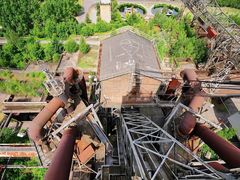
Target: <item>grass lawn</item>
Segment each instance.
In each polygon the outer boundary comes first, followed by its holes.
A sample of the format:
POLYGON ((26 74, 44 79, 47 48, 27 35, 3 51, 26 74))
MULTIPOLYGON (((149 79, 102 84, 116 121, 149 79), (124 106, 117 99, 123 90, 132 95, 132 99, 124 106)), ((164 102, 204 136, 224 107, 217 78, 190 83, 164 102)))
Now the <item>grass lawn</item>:
POLYGON ((86 70, 95 71, 97 70, 98 56, 98 47, 92 47, 90 51, 86 54, 81 56, 79 59, 79 61, 78 66, 82 69, 86 70))

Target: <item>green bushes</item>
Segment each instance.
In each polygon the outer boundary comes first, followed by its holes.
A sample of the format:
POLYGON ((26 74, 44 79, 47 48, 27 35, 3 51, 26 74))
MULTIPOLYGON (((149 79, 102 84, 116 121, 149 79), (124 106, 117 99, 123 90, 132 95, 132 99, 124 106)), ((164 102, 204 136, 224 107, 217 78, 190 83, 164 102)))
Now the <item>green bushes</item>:
POLYGON ((88 45, 83 37, 81 37, 79 45, 79 49, 81 53, 82 52, 84 54, 88 53, 90 49, 90 46, 88 45))
POLYGON ((194 60, 196 63, 203 62, 206 60, 207 51, 206 44, 203 40, 196 38, 195 33, 190 27, 188 23, 187 19, 178 20, 174 18, 165 16, 166 15, 160 14, 156 14, 153 20, 152 21, 153 24, 158 26, 164 34, 164 37, 157 38, 161 40, 157 43, 157 45, 158 51, 161 59, 165 56, 169 56, 171 60, 175 60, 178 61, 184 59, 190 58, 194 60), (164 43, 166 40, 167 44, 164 43))
POLYGON ((138 4, 128 3, 123 3, 125 4, 121 4, 118 6, 118 10, 122 12, 123 12, 125 7, 129 8, 133 7, 131 8, 138 8, 142 10, 144 15, 145 13, 146 15, 146 9, 142 6, 138 4))
POLYGON ((29 141, 28 137, 26 136, 22 138, 17 136, 17 132, 14 132, 13 129, 9 128, 4 128, 2 131, 2 133, 0 139, 0 143, 28 143, 29 141))
POLYGON ((173 5, 163 4, 155 4, 153 8, 153 9, 160 8, 167 9, 176 10, 174 11, 179 12, 179 8, 177 7, 171 6, 173 5))
MULTIPOLYGON (((2 179, 13 180, 34 180, 42 180, 47 170, 46 168, 28 168, 24 169, 8 169, 5 171, 4 178, 2 179)), ((29 167, 34 166, 39 166, 40 163, 38 159, 36 158, 18 158, 16 159, 12 158, 9 162, 9 164, 17 165, 21 165, 29 167)), ((7 158, 6 160, 2 158, 0 161, 1 164, 6 164, 7 162, 7 158)))
POLYGON ((218 4, 223 7, 229 7, 236 8, 240 9, 240 4, 239 0, 217 0, 218 4))
POLYGON ((237 25, 240 25, 240 15, 238 14, 234 14, 236 15, 230 15, 230 19, 231 17, 235 22, 237 25))
POLYGON ((99 20, 95 26, 95 30, 94 28, 95 32, 101 32, 99 33, 104 32, 106 32, 111 30, 112 28, 111 24, 101 20, 100 21, 99 20))
POLYGON ((0 79, 2 79, 0 83, 0 92, 10 94, 14 94, 22 96, 37 96, 41 95, 42 92, 44 92, 44 89, 42 84, 45 78, 45 75, 41 72, 33 72, 25 74, 26 75, 21 74, 21 76, 15 76, 11 73, 8 71, 1 71, 0 75, 0 79))
POLYGON ((73 53, 77 51, 78 51, 79 47, 78 49, 78 45, 73 39, 69 39, 64 45, 65 52, 66 51, 69 53, 73 53))

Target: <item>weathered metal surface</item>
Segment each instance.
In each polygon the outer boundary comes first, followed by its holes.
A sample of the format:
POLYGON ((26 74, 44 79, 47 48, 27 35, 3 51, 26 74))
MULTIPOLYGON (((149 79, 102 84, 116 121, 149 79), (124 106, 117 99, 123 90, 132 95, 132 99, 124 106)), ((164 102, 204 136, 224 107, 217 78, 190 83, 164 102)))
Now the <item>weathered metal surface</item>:
POLYGON ((186 135, 188 135, 193 131, 196 124, 196 118, 197 117, 193 116, 193 114, 187 111, 187 113, 186 111, 183 115, 183 117, 179 125, 179 128, 178 128, 181 134, 186 135))
POLYGON ((196 88, 194 87, 199 86, 198 77, 194 69, 184 69, 180 74, 184 81, 187 81, 191 88, 196 88))
POLYGON ((51 163, 49 168, 46 174, 44 179, 47 180, 65 180, 69 179, 69 177, 72 161, 72 157, 73 155, 75 142, 78 132, 76 128, 66 129, 65 131, 58 146, 51 163))
POLYGON ((18 144, 14 145, 9 145, 5 144, 7 145, 1 145, 0 148, 0 157, 36 157, 37 155, 37 154, 34 147, 30 145, 22 145, 18 144))
POLYGON ((44 102, 3 102, 3 113, 39 113, 43 107, 48 103, 44 102))
POLYGON ((210 148, 216 152, 221 159, 225 161, 230 168, 239 168, 240 166, 240 149, 239 149, 235 146, 229 142, 222 138, 205 126, 200 124, 195 125, 194 134, 200 137, 210 148))
POLYGON ((59 108, 64 107, 64 103, 60 98, 56 97, 54 97, 45 107, 32 121, 28 131, 29 137, 36 143, 41 143, 40 140, 42 137, 42 129, 44 126, 51 118, 56 112, 59 108))

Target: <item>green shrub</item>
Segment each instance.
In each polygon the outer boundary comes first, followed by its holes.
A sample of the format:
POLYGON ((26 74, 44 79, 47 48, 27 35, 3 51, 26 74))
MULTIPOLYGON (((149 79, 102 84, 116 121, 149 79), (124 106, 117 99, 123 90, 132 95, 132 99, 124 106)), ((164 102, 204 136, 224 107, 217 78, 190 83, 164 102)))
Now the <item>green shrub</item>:
POLYGON ((78 51, 79 47, 78 49, 78 45, 73 39, 69 39, 64 45, 65 52, 66 51, 69 53, 73 53, 77 51, 78 51))
POLYGON ((88 24, 84 26, 80 29, 80 34, 84 36, 92 36, 94 33, 94 25, 92 24, 88 24))
POLYGON ((79 47, 80 52, 82 52, 84 54, 88 53, 90 49, 90 46, 88 45, 83 37, 81 37, 79 47))
POLYGON ((176 10, 174 11, 179 12, 179 8, 177 7, 171 6, 173 5, 163 4, 155 4, 153 8, 153 9, 162 7, 163 9, 167 9, 176 10))
POLYGON ((234 14, 236 15, 230 15, 230 18, 234 20, 236 24, 240 26, 240 15, 238 14, 234 14))
POLYGON ((146 9, 142 6, 138 4, 128 3, 123 3, 125 4, 121 4, 118 6, 118 10, 122 12, 123 12, 125 7, 129 8, 133 7, 131 8, 138 8, 142 10, 144 15, 145 13, 146 15, 146 9))
POLYGON ((111 24, 101 20, 100 21, 99 20, 95 26, 95 32, 106 32, 111 30, 112 28, 111 24))
POLYGON ((0 143, 25 143, 29 142, 29 140, 27 136, 26 136, 22 138, 17 136, 17 132, 14 132, 13 129, 9 128, 4 128, 3 130, 2 128, 2 133, 0 139, 0 143))

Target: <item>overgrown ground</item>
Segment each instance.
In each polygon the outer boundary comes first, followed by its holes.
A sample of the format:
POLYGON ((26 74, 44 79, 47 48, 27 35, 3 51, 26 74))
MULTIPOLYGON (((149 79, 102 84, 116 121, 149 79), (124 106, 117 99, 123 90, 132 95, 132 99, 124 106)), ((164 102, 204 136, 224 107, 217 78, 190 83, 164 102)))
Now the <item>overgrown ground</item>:
POLYGON ((96 69, 98 61, 98 48, 97 46, 93 46, 88 53, 89 54, 82 55, 80 56, 78 66, 82 69, 90 71, 96 71, 96 69))
POLYGON ((20 96, 27 96, 32 97, 39 96, 43 93, 45 93, 44 87, 43 86, 43 82, 45 78, 44 74, 42 72, 22 73, 17 73, 15 74, 9 71, 5 70, 1 70, 0 75, 1 82, 0 85, 0 93, 12 94, 20 96))
MULTIPOLYGON (((47 170, 46 168, 33 168, 31 169, 7 169, 4 176, 3 180, 40 180, 44 179, 44 176, 47 170)), ((10 160, 9 164, 16 165, 24 165, 28 167, 39 166, 40 163, 38 159, 36 158, 20 158, 18 159, 10 159, 10 160)), ((2 159, 4 158, 0 159, 0 164, 5 164, 7 163, 7 159, 2 159)))

